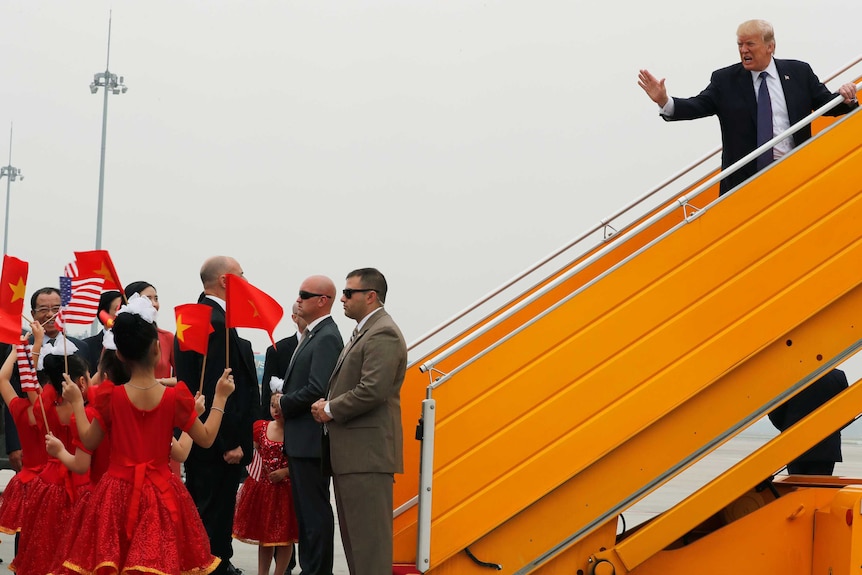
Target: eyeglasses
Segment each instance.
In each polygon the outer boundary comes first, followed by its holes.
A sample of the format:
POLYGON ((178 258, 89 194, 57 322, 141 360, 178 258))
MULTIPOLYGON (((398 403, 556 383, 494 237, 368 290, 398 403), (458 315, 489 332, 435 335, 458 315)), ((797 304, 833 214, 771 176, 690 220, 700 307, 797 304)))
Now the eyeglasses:
POLYGON ((302 290, 298 292, 299 297, 303 300, 309 299, 313 297, 332 297, 325 294, 318 294, 302 290))
POLYGON ((47 313, 51 313, 55 314, 59 312, 62 306, 54 306, 50 307, 46 306, 41 306, 34 309, 33 312, 41 314, 47 313))
POLYGON ((370 288, 359 289, 351 288, 346 288, 342 290, 342 292, 345 298, 350 299, 354 293, 376 292, 377 290, 370 288))

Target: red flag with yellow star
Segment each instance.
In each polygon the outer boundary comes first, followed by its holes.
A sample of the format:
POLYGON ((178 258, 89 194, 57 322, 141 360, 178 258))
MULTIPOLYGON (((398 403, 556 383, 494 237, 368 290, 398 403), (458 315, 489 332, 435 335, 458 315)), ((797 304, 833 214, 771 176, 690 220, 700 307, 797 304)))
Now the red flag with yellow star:
POLYGON ((278 302, 266 293, 255 287, 242 277, 232 274, 226 274, 226 324, 227 328, 236 327, 246 327, 264 329, 268 334, 275 347, 273 331, 284 315, 283 308, 278 302))
POLYGON ((122 285, 110 256, 107 250, 94 250, 83 252, 74 252, 76 257, 77 278, 104 278, 103 290, 116 290, 123 291, 122 285))
POLYGON ((20 343, 22 330, 22 315, 26 292, 26 283, 29 267, 27 262, 8 255, 4 255, 2 270, 0 277, 0 342, 14 344, 20 343))
POLYGON ((181 351, 194 351, 203 355, 207 354, 209 336, 214 330, 211 324, 212 307, 204 304, 186 304, 175 307, 176 325, 176 337, 181 351))

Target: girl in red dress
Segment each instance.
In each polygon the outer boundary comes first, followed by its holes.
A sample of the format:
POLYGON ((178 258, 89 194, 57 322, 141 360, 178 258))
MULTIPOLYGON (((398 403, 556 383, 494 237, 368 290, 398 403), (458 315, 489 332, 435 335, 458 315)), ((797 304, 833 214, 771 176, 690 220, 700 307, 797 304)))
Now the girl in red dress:
MULTIPOLYGON (((34 406, 35 418, 44 439, 48 456, 46 466, 31 483, 27 495, 27 512, 22 518, 18 552, 10 567, 19 575, 43 575, 52 571, 58 557, 48 549, 58 549, 62 546, 46 547, 45 541, 62 541, 64 531, 58 531, 58 526, 67 526, 77 502, 89 493, 89 467, 92 453, 83 447, 77 433, 72 406, 59 395, 58 391, 64 379, 81 394, 89 382, 89 369, 84 359, 77 355, 63 356, 78 351, 72 342, 63 342, 61 334, 53 346, 46 344, 42 346, 39 366, 50 385, 46 385, 34 406), (44 406, 48 429, 40 415, 44 406)), ((83 409, 80 416, 86 420, 83 409)))
POLYGON ((293 543, 298 540, 298 528, 293 506, 287 459, 283 451, 284 426, 279 402, 280 394, 274 393, 270 401, 270 411, 273 421, 257 420, 253 426, 254 447, 261 462, 258 472, 252 472, 244 482, 238 496, 234 518, 233 538, 259 546, 258 575, 268 575, 273 556, 275 554, 275 574, 285 573, 292 554, 293 543))
POLYGON ((195 411, 196 400, 185 385, 166 387, 157 382, 153 372, 160 356, 154 309, 148 299, 134 295, 118 313, 112 329, 118 355, 128 368, 131 377, 124 386, 116 386, 107 381, 100 384, 95 397, 96 416, 91 425, 86 419, 80 390, 69 382, 64 387, 64 397, 73 405, 83 445, 95 448, 106 431, 111 434, 112 446, 110 467, 68 530, 75 535, 65 551, 66 559, 57 573, 114 573, 152 575, 209 574, 218 566, 220 560, 210 553, 208 537, 189 493, 180 480, 169 471, 168 462, 173 428, 178 427, 188 432, 197 444, 208 447, 213 443, 222 419, 225 402, 235 387, 228 368, 218 382, 211 412, 205 424, 200 421, 195 411))
MULTIPOLYGON (((40 431, 32 405, 36 398, 35 391, 28 392, 29 399, 19 397, 10 380, 18 357, 14 346, 0 370, 0 393, 14 419, 21 443, 22 451, 22 469, 12 477, 0 498, 0 532, 14 534, 20 531, 22 518, 27 512, 26 508, 27 494, 30 483, 45 467, 47 460, 47 453, 44 447, 44 433, 40 431)), ((30 362, 35 375, 34 357, 38 361, 44 334, 41 324, 34 322, 30 324, 34 337, 30 362)))

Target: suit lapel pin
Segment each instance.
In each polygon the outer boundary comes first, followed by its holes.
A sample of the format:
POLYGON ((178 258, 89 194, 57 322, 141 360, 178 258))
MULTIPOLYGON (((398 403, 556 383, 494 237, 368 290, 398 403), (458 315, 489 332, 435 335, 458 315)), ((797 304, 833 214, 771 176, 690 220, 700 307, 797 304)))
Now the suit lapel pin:
POLYGON ((790 77, 787 75, 784 76, 785 80, 790 80, 790 77))

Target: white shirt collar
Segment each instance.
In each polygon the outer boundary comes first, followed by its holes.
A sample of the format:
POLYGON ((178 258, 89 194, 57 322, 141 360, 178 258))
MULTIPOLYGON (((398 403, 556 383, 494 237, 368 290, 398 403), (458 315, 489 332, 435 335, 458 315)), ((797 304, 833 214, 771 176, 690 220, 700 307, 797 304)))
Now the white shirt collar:
POLYGON ((226 301, 216 296, 209 294, 205 294, 206 297, 218 303, 223 310, 226 311, 226 301))
POLYGON ((382 305, 369 313, 358 322, 356 329, 358 333, 364 326, 367 322, 370 317, 383 308, 382 305))
POLYGON ((305 331, 303 332, 303 336, 309 333, 321 322, 327 318, 331 316, 331 314, 327 314, 320 317, 308 324, 305 331))
POLYGON ((758 80, 760 75, 763 71, 767 72, 769 76, 777 80, 779 79, 778 73, 774 58, 771 58, 769 64, 765 70, 757 71, 752 70, 750 72, 754 81, 758 80))

